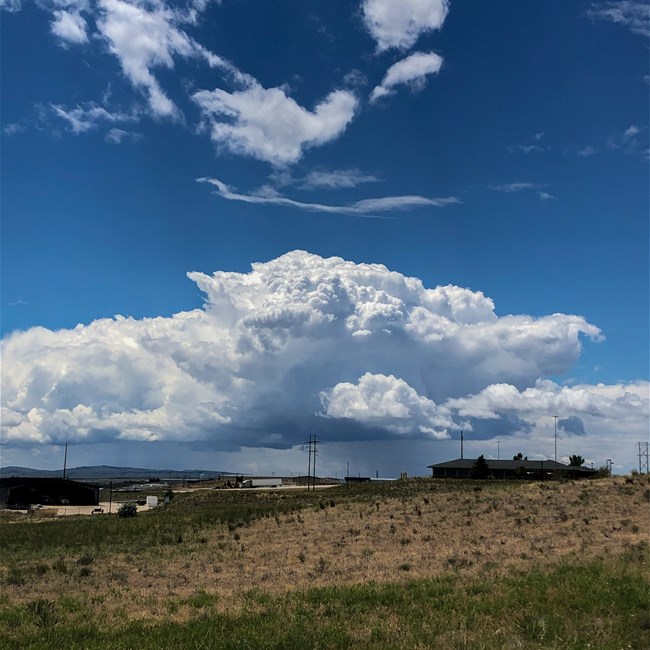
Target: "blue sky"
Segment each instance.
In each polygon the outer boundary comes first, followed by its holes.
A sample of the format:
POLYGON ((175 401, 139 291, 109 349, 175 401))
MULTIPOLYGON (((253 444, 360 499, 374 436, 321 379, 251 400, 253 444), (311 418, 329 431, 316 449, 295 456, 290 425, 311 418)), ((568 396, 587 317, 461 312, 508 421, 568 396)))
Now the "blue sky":
POLYGON ((384 454, 359 465, 368 471, 400 452, 407 470, 422 474, 420 457, 445 459, 461 425, 474 430, 478 450, 490 454, 496 435, 539 455, 550 455, 548 421, 558 408, 566 423, 566 452, 586 455, 599 465, 615 454, 621 471, 634 465, 636 440, 647 439, 648 365, 648 6, 640 2, 476 2, 431 0, 342 2, 224 0, 175 3, 116 0, 4 0, 2 15, 2 225, 3 463, 46 464, 65 439, 73 440, 83 461, 129 456, 135 465, 154 454, 161 464, 202 464, 203 444, 240 468, 296 471, 302 461, 298 441, 314 429, 329 440, 332 472, 350 453, 346 446, 377 441, 384 454), (431 289, 448 285, 471 291, 446 298, 453 314, 438 334, 450 347, 438 349, 423 329, 415 347, 403 348, 398 337, 411 336, 420 307, 437 316, 425 291, 411 304, 385 271, 352 270, 344 262, 380 264, 431 289), (346 326, 368 309, 366 285, 372 287, 372 304, 403 301, 409 320, 398 333, 384 323, 356 330, 356 339, 331 331, 327 335, 284 327, 280 339, 276 311, 345 318, 346 326), (303 398, 273 410, 270 367, 288 382, 310 385, 303 398), (318 309, 304 282, 316 280, 333 295, 345 285, 348 313, 318 309), (199 424, 171 404, 208 386, 211 410, 199 424), (181 312, 212 320, 199 332, 169 331, 181 312), (130 355, 127 339, 144 348, 142 337, 159 342, 145 362, 130 355), (205 351, 183 367, 170 341, 205 351), (383 336, 394 333, 375 358, 357 342, 383 336), (274 342, 272 351, 240 352, 248 338, 274 342), (527 317, 541 330, 513 351, 527 317), (500 326, 488 334, 471 329, 488 313, 500 326), (218 289, 192 273, 228 272, 218 289), (637 419, 612 430, 623 402, 637 419), (103 394, 84 373, 95 365, 108 388, 103 394), (448 392, 427 376, 444 368, 450 375, 448 392), (224 375, 252 385, 242 402, 235 384, 221 381, 224 375), (219 312, 222 293, 236 306, 230 321, 219 312), (325 370, 325 359, 337 354, 355 361, 325 370), (472 367, 469 341, 489 352, 472 367), (412 375, 395 358, 411 355, 419 370, 412 375), (134 319, 130 336, 114 318, 117 314, 134 319), (199 387, 179 389, 178 368, 199 387), (155 317, 166 334, 143 334, 155 317), (228 363, 205 361, 228 347, 228 363), (478 310, 472 317, 458 316, 460 303, 478 310), (583 432, 569 431, 573 416, 583 423, 583 432), (138 385, 125 395, 125 376, 138 385), (493 301, 487 313, 477 292, 493 301), (578 405, 578 393, 596 401, 578 405), (256 274, 251 263, 270 263, 256 274))

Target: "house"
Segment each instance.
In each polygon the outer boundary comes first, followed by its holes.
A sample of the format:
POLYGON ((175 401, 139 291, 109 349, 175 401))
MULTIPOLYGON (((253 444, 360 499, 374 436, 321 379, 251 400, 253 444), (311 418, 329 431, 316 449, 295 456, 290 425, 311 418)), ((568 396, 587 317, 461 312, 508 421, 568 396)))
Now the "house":
MULTIPOLYGON (((497 479, 534 479, 543 480, 549 478, 583 478, 595 475, 597 470, 581 466, 571 466, 552 460, 503 460, 485 459, 489 469, 489 477, 497 479)), ((477 459, 469 458, 462 458, 427 466, 432 470, 432 478, 470 478, 472 469, 477 459)))
POLYGON ((98 486, 73 481, 61 478, 40 478, 18 477, 14 476, 0 479, 0 508, 27 508, 31 505, 39 504, 44 505, 99 505, 99 490, 98 486))

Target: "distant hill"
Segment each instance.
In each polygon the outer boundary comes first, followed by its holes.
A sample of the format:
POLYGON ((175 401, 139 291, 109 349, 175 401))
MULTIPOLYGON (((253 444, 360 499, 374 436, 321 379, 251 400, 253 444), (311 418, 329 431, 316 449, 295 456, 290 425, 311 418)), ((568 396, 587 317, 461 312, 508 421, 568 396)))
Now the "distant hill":
MULTIPOLYGON (((233 475, 233 472, 194 469, 180 470, 125 467, 118 467, 103 465, 99 466, 87 466, 68 468, 66 472, 68 479, 125 479, 129 478, 146 479, 156 477, 162 479, 182 479, 215 478, 233 475)), ((15 466, 0 467, 0 477, 16 476, 35 477, 62 477, 63 469, 51 470, 46 470, 15 466)))

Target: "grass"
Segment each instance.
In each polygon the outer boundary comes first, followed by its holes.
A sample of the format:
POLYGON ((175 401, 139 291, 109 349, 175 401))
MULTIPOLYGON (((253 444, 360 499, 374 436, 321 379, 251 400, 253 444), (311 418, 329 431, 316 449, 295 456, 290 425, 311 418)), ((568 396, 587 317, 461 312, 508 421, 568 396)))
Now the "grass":
POLYGON ((294 648, 466 648, 471 649, 546 648, 615 650, 647 647, 650 642, 650 623, 647 616, 648 583, 622 559, 615 562, 561 565, 549 572, 542 568, 508 577, 486 576, 468 581, 445 577, 415 580, 399 584, 373 584, 315 588, 273 597, 253 590, 243 595, 240 613, 216 612, 217 598, 201 591, 180 605, 198 613, 186 621, 159 622, 129 621, 107 625, 96 619, 91 624, 83 608, 73 612, 56 602, 36 600, 17 608, 0 603, 0 622, 6 631, 0 648, 96 649, 227 648, 289 649, 294 648))
POLYGON ((417 480, 336 488, 321 493, 204 491, 178 495, 171 505, 130 519, 111 517, 71 517, 40 521, 14 515, 0 520, 0 648, 331 648, 575 648, 632 649, 650 647, 648 611, 650 604, 647 533, 650 529, 647 483, 641 476, 630 483, 624 479, 560 483, 513 483, 417 480))

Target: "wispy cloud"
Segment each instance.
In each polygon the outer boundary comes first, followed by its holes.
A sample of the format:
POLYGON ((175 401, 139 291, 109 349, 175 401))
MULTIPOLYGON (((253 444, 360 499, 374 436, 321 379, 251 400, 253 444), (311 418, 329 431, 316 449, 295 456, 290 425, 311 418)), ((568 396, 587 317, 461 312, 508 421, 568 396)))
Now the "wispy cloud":
POLYGON ((646 37, 650 37, 650 5, 646 2, 640 2, 632 0, 620 0, 618 1, 611 1, 592 5, 586 12, 589 17, 596 19, 608 21, 624 26, 634 33, 646 37))
POLYGON ((501 192, 508 193, 514 193, 523 191, 528 190, 538 190, 546 186, 543 184, 528 182, 514 182, 512 183, 490 186, 490 189, 501 192))
POLYGON ((430 206, 439 207, 461 203, 460 199, 453 196, 441 198, 431 198, 418 195, 410 195, 392 196, 366 199, 343 205, 331 205, 298 201, 282 195, 267 187, 260 192, 254 193, 238 193, 229 186, 216 178, 203 177, 195 180, 202 183, 208 183, 216 188, 216 193, 224 199, 256 204, 276 205, 290 207, 306 211, 369 216, 376 212, 386 212, 430 206))
POLYGON ((594 155, 598 153, 598 149, 596 147, 589 145, 581 148, 576 151, 576 155, 583 157, 589 157, 594 155))
POLYGON ((374 88, 370 96, 370 102, 373 103, 382 97, 393 94, 395 86, 407 84, 412 90, 422 90, 426 85, 426 75, 437 74, 440 70, 444 60, 435 53, 416 52, 392 65, 386 73, 380 85, 374 88))
POLYGON ((357 169, 342 169, 340 170, 316 170, 308 173, 302 180, 296 181, 296 185, 302 189, 314 189, 321 188, 334 189, 353 188, 361 184, 378 182, 380 179, 374 175, 365 173, 357 169))
POLYGON ((134 112, 129 113, 118 111, 113 112, 93 102, 88 102, 72 108, 68 108, 61 105, 49 104, 50 110, 58 117, 65 121, 71 131, 75 134, 80 134, 96 128, 103 123, 110 123, 129 122, 137 120, 139 116, 134 112))
POLYGON ((116 128, 111 128, 106 134, 104 138, 107 143, 112 144, 120 144, 125 141, 129 140, 134 141, 140 140, 143 136, 139 133, 126 131, 122 129, 116 128))
POLYGON ((535 192, 537 195, 540 201, 547 201, 555 198, 552 194, 543 190, 546 188, 546 184, 542 183, 524 182, 515 182, 505 184, 489 186, 489 189, 508 194, 523 192, 535 192))

